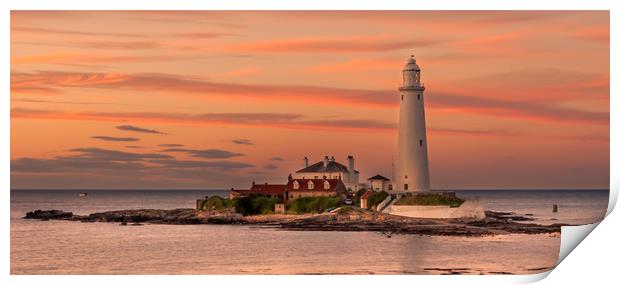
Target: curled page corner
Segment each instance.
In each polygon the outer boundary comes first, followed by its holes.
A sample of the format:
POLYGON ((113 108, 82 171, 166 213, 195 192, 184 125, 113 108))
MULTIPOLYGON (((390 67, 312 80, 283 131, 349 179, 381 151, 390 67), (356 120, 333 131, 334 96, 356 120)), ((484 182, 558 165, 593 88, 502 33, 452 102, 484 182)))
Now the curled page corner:
POLYGON ((575 226, 563 226, 561 229, 561 237, 560 250, 558 260, 554 268, 545 272, 540 273, 531 275, 527 275, 527 278, 521 279, 520 278, 519 282, 532 283, 540 281, 546 278, 586 237, 600 224, 600 222, 591 224, 575 226))
POLYGON ((601 222, 596 223, 576 226, 563 226, 561 229, 561 238, 560 251, 558 261, 556 264, 556 267, 594 230, 601 222))
MULTIPOLYGON (((617 202, 618 192, 616 187, 610 187, 609 199, 607 212, 601 221, 595 223, 583 225, 575 226, 563 226, 561 229, 561 237, 560 250, 558 260, 556 264, 556 267, 597 227, 613 210, 617 202)), ((553 270, 546 272, 548 274, 553 270)))

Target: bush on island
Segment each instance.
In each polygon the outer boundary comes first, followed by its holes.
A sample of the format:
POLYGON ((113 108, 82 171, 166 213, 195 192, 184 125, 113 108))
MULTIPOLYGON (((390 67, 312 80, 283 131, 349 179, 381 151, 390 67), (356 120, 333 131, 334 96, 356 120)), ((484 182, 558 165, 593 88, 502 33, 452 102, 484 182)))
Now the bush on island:
POLYGON ((357 192, 357 196, 355 196, 359 199, 366 191, 367 193, 367 190, 363 188, 363 189, 358 190, 357 192))
POLYGON ((343 206, 338 210, 338 214, 348 214, 352 212, 353 210, 353 208, 349 206, 343 206))
POLYGON ((367 203, 368 209, 372 209, 374 208, 388 197, 389 195, 386 191, 382 191, 374 195, 369 198, 367 203))
POLYGON ((431 205, 436 206, 440 205, 453 207, 459 207, 464 201, 464 200, 454 196, 450 196, 438 194, 421 194, 419 195, 409 196, 403 197, 394 204, 397 205, 431 205))
POLYGON ((293 200, 289 203, 289 212, 297 214, 312 213, 320 213, 324 212, 328 209, 332 208, 332 209, 340 206, 342 202, 339 197, 317 196, 319 197, 304 197, 293 200))
POLYGON ((222 210, 233 207, 233 204, 231 200, 223 198, 219 196, 210 196, 204 201, 202 205, 201 210, 222 210))
POLYGON ((249 215, 268 214, 273 213, 275 204, 279 202, 279 199, 255 195, 251 195, 251 196, 233 199, 234 203, 235 211, 243 215, 249 215))

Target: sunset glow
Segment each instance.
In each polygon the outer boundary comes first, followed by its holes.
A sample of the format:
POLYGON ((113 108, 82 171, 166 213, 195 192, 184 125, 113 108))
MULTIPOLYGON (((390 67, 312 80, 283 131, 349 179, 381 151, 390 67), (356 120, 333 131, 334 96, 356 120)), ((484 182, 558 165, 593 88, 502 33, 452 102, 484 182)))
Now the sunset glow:
POLYGON ((12 11, 11 22, 11 188, 170 188, 247 188, 252 181, 282 183, 290 173, 301 168, 304 155, 314 163, 327 154, 343 162, 348 154, 355 156, 361 182, 378 173, 393 178, 392 162, 395 158, 401 69, 410 55, 415 54, 422 71, 425 92, 431 184, 434 189, 591 188, 609 188, 609 12, 605 11, 494 11, 347 11, 286 12, 116 11, 12 11))

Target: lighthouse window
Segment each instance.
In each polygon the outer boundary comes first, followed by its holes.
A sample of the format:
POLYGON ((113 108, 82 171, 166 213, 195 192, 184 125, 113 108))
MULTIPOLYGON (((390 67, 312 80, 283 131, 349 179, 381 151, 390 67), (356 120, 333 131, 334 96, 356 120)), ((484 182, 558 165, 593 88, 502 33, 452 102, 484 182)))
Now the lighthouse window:
POLYGON ((421 98, 421 96, 419 93, 417 96, 418 102, 421 98))
POLYGON ((408 190, 408 184, 404 184, 404 190, 408 190))
POLYGON ((423 140, 419 140, 419 145, 422 146, 423 144, 423 140))
POLYGON ((401 101, 405 100, 404 99, 404 95, 401 94, 401 101))

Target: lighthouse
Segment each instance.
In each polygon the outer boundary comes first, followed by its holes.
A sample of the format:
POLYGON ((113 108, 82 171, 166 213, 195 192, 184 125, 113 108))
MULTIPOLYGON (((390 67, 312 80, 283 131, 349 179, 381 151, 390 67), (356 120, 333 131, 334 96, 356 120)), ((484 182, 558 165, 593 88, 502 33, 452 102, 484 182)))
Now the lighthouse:
POLYGON ((399 89, 400 93, 400 102, 398 146, 396 186, 395 191, 402 192, 430 191, 428 159, 424 104, 424 93, 425 87, 421 82, 420 73, 420 69, 416 62, 415 56, 411 56, 405 66, 402 72, 402 83, 399 89))

